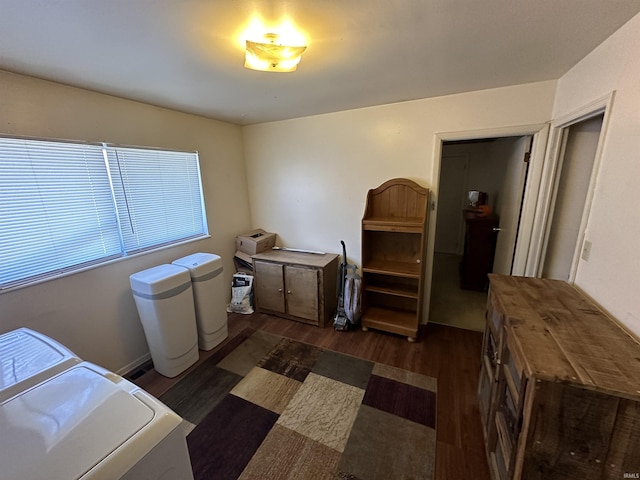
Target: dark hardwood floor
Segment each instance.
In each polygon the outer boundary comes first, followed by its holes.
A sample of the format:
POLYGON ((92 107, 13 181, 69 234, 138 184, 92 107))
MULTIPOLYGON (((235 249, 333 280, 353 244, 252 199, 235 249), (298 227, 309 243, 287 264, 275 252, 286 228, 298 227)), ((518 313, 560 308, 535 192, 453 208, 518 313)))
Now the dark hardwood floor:
MULTIPOLYGON (((435 377, 438 381, 435 478, 439 480, 490 479, 484 448, 476 394, 479 371, 482 336, 479 332, 435 324, 423 325, 418 341, 412 344, 403 337, 372 330, 365 332, 358 330, 337 333, 332 327, 319 328, 273 316, 256 313, 252 315, 229 314, 229 338, 232 338, 246 328, 258 329, 324 348, 435 377)), ((155 396, 159 396, 180 378, 196 366, 179 376, 170 380, 151 370, 136 378, 134 382, 155 396)), ((208 352, 201 352, 199 364, 221 347, 208 352)))

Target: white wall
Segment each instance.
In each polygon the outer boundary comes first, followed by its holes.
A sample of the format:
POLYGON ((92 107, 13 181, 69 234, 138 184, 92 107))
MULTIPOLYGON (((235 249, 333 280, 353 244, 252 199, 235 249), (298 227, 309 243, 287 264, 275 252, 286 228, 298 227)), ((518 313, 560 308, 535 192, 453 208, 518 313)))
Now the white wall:
POLYGON ((589 220, 586 229, 586 239, 593 242, 589 261, 580 260, 575 283, 601 305, 636 334, 640 336, 640 302, 638 296, 640 281, 640 255, 637 248, 640 243, 640 213, 638 198, 640 175, 640 162, 638 158, 640 149, 640 23, 638 14, 580 62, 559 80, 552 118, 560 118, 615 90, 615 97, 603 146, 600 169, 589 220))
POLYGON ((233 271, 234 236, 250 228, 250 220, 241 130, 238 126, 172 111, 45 81, 0 71, 0 133, 9 134, 106 142, 199 151, 204 193, 211 238, 136 257, 40 284, 0 294, 0 333, 24 325, 56 338, 83 358, 113 370, 126 369, 149 353, 129 286, 129 274, 199 251, 218 253, 224 260, 225 275, 229 285, 233 271))
MULTIPOLYGON (((360 264, 361 251, 360 240, 361 221, 367 191, 394 177, 409 178, 430 189, 434 188, 433 170, 436 133, 466 131, 543 123, 550 119, 556 81, 550 81, 401 103, 244 127, 243 131, 252 220, 255 227, 278 233, 281 245, 340 253, 340 239, 345 240, 350 260, 360 264)), ((432 235, 434 224, 431 219, 430 226, 432 235)))

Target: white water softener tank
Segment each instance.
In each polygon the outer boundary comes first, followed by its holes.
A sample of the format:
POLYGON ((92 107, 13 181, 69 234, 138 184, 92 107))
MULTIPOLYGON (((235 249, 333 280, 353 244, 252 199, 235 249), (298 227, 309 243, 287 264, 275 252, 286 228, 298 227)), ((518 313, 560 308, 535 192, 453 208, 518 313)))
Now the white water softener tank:
POLYGON ((130 283, 137 308, 149 347, 155 370, 166 377, 175 377, 196 362, 199 357, 194 302, 190 275, 187 269, 176 265, 164 264, 130 275, 130 283))
POLYGON ((223 266, 221 257, 211 253, 197 253, 175 260, 173 264, 186 268, 190 271, 195 305, 199 348, 206 351, 210 350, 221 343, 228 335, 228 330, 226 306, 228 302, 223 273, 223 266))

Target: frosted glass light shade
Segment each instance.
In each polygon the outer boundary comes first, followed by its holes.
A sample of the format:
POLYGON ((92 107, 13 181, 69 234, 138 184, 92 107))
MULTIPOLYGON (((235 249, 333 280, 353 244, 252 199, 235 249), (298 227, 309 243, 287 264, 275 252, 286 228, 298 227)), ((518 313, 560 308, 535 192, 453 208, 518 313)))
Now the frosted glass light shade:
POLYGON ((278 39, 278 34, 264 34, 265 42, 257 42, 246 39, 245 67, 253 70, 283 72, 291 72, 296 70, 302 54, 308 48, 305 46, 288 46, 277 43, 278 39))

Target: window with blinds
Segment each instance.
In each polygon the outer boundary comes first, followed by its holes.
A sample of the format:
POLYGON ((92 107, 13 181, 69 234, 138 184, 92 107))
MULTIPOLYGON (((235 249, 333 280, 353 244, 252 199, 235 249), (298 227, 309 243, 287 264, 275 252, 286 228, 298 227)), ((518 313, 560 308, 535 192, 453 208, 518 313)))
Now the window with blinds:
POLYGON ((106 154, 113 183, 114 194, 123 241, 124 249, 128 254, 136 253, 151 248, 202 235, 206 230, 197 155, 192 153, 116 147, 105 147, 106 154))
POLYGON ((207 229, 197 153, 156 150, 152 149, 0 137, 0 290, 41 280, 117 258, 207 235, 207 229))

